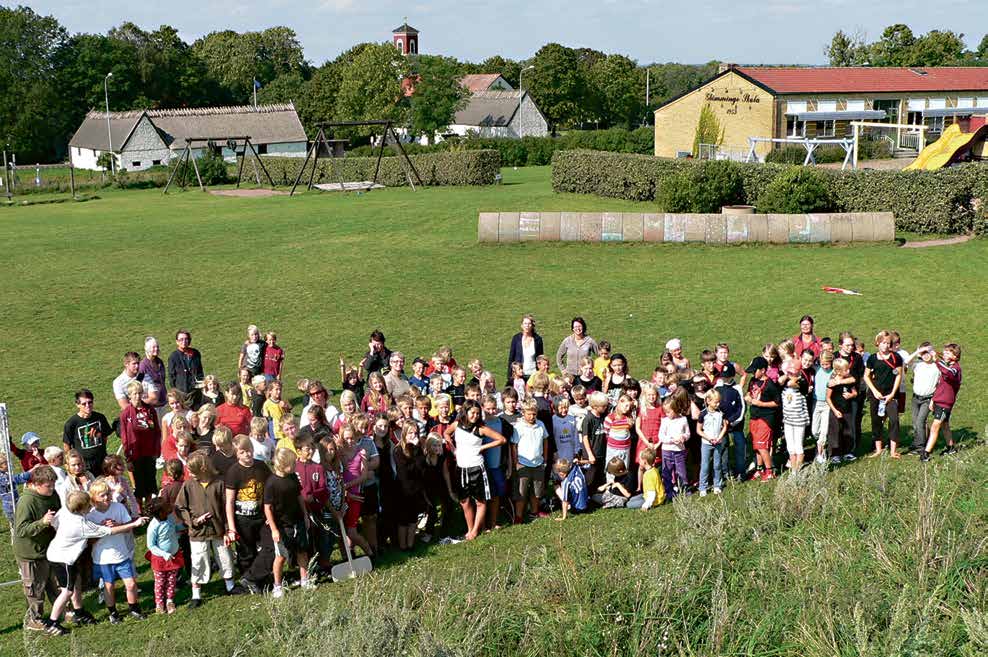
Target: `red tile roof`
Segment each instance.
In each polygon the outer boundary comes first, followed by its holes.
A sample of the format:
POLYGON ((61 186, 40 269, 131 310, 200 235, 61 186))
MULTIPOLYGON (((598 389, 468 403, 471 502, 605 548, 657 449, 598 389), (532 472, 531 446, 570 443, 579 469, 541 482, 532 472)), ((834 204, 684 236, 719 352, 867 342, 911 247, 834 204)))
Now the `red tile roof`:
POLYGON ((832 93, 988 91, 988 67, 873 67, 806 68, 786 67, 749 67, 739 66, 734 69, 777 93, 832 93))
POLYGON ((460 80, 460 84, 468 89, 472 93, 488 91, 490 87, 501 75, 498 73, 491 73, 489 74, 470 74, 463 76, 460 80))

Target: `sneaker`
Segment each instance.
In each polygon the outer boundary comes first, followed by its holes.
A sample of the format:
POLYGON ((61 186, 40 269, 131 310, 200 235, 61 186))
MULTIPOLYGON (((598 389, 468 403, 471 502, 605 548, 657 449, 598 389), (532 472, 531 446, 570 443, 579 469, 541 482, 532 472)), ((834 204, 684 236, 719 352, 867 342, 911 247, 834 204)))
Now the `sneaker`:
POLYGON ((271 597, 277 599, 284 598, 284 588, 281 586, 274 586, 271 591, 271 597))
POLYGON ((763 482, 771 480, 775 478, 774 472, 771 470, 766 470, 764 475, 763 476, 762 480, 763 482))
POLYGON ((231 596, 242 595, 250 593, 242 586, 238 584, 226 592, 226 595, 231 596))
POLYGON ((924 450, 920 452, 920 461, 923 462, 929 462, 930 460, 930 453, 924 450))
POLYGON ((94 625, 98 622, 87 610, 75 610, 73 617, 73 624, 79 626, 94 625))
POLYGON ((701 497, 705 497, 707 496, 707 492, 706 490, 702 490, 699 492, 699 496, 701 497))
POLYGON ((171 614, 175 613, 177 609, 175 603, 171 600, 167 600, 165 609, 167 614, 171 614))
POLYGON ((841 463, 842 461, 841 457, 837 456, 833 456, 830 460, 831 465, 837 465, 841 463))
POLYGON ((132 619, 139 620, 146 620, 146 615, 142 611, 135 609, 131 609, 128 614, 132 619))
POLYGON ((111 611, 108 616, 109 622, 114 625, 117 625, 123 622, 123 618, 119 614, 119 613, 115 611, 111 611))
POLYGON ((244 577, 238 582, 250 595, 256 595, 260 593, 260 589, 256 584, 245 577, 244 577))
POLYGON ((313 590, 317 588, 316 582, 311 579, 303 580, 300 585, 300 588, 304 590, 313 590))
POLYGON ((853 454, 847 454, 843 456, 843 461, 848 462, 852 462, 857 460, 856 456, 853 454))
POLYGON ((68 629, 62 626, 59 622, 48 620, 45 624, 45 633, 51 636, 63 636, 69 633, 68 629))
POLYGON ((197 609, 202 606, 202 599, 195 598, 189 601, 188 607, 191 611, 197 609))
POLYGON ((722 494, 722 489, 720 488, 716 488, 716 486, 713 490, 714 495, 718 495, 722 494))
POLYGON ((941 456, 946 456, 954 454, 958 452, 956 445, 949 445, 942 451, 941 456))
POLYGON ((34 631, 43 632, 47 630, 47 625, 43 621, 35 619, 30 618, 25 621, 24 625, 24 629, 28 631, 34 631))
POLYGON ((825 456, 821 455, 817 455, 814 460, 815 463, 821 464, 826 462, 825 456))

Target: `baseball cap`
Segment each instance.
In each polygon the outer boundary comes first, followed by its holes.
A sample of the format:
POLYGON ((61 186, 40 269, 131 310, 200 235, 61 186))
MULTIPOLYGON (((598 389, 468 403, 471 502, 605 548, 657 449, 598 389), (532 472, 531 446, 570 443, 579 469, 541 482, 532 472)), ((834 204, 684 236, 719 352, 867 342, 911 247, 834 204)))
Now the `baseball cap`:
POLYGON ((21 442, 22 446, 27 446, 34 443, 40 443, 41 439, 36 433, 32 432, 27 432, 21 437, 21 442))
POLYGON ((768 363, 766 359, 762 356, 758 356, 753 358, 750 364, 745 370, 748 373, 753 373, 759 369, 768 369, 768 363))

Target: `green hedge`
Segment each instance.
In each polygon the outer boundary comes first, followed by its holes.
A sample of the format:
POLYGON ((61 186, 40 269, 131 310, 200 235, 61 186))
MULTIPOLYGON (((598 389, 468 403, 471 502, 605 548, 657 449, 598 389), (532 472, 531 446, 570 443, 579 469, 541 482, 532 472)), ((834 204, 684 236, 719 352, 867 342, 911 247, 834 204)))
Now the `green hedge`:
MULTIPOLYGON (((964 233, 976 228, 988 232, 988 209, 983 206, 976 218, 974 198, 984 198, 988 203, 988 164, 971 163, 931 172, 878 170, 844 171, 825 169, 817 170, 825 181, 835 212, 872 212, 891 211, 895 214, 897 230, 920 233, 964 233)), ((554 154, 552 175, 553 189, 558 192, 572 192, 641 201, 653 201, 662 198, 661 186, 684 168, 711 166, 708 161, 664 159, 644 156, 586 151, 563 151, 554 154)), ((754 205, 777 176, 791 168, 787 165, 735 163, 742 177, 745 201, 754 205)))
MULTIPOLYGON (((556 137, 525 137, 521 139, 495 138, 454 138, 429 146, 408 143, 403 147, 411 154, 446 152, 469 150, 497 150, 501 155, 502 166, 543 166, 551 163, 553 153, 559 150, 582 149, 626 153, 650 154, 654 152, 654 130, 650 126, 631 130, 616 128, 605 130, 571 131, 556 137)), ((348 151, 348 156, 376 156, 376 150, 370 146, 360 146, 348 151)), ((396 155, 396 150, 387 148, 384 155, 390 157, 396 155)))
MULTIPOLYGON (((501 160, 498 151, 480 150, 416 155, 409 156, 425 186, 460 185, 494 185, 501 166, 501 160)), ((320 157, 314 183, 329 183, 338 182, 337 175, 341 176, 344 182, 367 181, 373 180, 377 157, 347 157, 331 161, 320 157)), ((280 186, 292 185, 302 163, 302 158, 266 157, 262 159, 275 184, 280 186)), ((381 160, 378 182, 388 188, 408 185, 402 158, 388 157, 381 160)), ((311 159, 306 166, 300 185, 306 183, 312 171, 311 159)))

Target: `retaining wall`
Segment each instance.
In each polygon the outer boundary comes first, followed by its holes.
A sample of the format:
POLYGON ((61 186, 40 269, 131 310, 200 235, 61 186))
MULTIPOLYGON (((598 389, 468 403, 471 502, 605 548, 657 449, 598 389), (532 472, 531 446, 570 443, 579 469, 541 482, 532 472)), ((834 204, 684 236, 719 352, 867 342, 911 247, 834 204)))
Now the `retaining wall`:
POLYGON ((558 241, 609 242, 700 242, 710 244, 755 243, 821 243, 888 242, 895 238, 895 221, 892 213, 832 213, 788 215, 782 214, 755 214, 741 215, 717 214, 535 212, 490 213, 481 212, 478 221, 478 242, 558 241))

